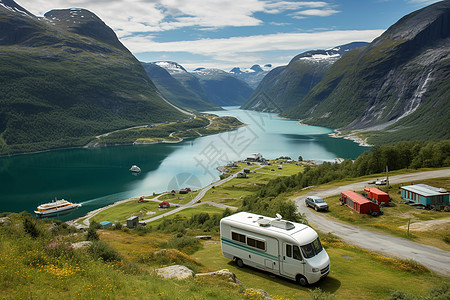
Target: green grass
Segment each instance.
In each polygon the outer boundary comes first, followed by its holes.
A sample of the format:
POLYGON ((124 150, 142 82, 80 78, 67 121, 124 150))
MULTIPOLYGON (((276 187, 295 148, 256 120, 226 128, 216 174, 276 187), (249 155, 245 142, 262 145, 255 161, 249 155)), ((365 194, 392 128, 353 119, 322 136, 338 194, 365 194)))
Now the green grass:
POLYGON ((149 223, 147 223, 153 227, 156 227, 163 222, 163 220, 167 218, 170 219, 176 218, 180 218, 180 220, 184 220, 189 217, 190 217, 195 214, 201 213, 202 212, 212 214, 222 214, 224 210, 208 204, 203 204, 196 206, 192 207, 182 210, 177 213, 162 218, 149 223))
POLYGON ((222 255, 219 243, 206 245, 192 256, 212 270, 222 269, 226 268, 235 273, 237 277, 245 286, 263 290, 276 297, 294 299, 301 297, 308 297, 312 289, 317 288, 336 295, 338 299, 385 299, 395 290, 408 291, 417 295, 425 295, 427 290, 432 286, 439 283, 443 278, 436 276, 425 270, 421 269, 417 271, 407 263, 401 260, 389 259, 361 249, 338 242, 329 243, 323 238, 323 242, 330 257, 331 265, 331 273, 327 278, 309 287, 301 287, 294 282, 250 267, 238 268, 234 263, 222 255), (409 283, 406 287, 405 282, 409 283))
POLYGON ((139 204, 137 199, 128 201, 105 210, 92 217, 90 220, 95 221, 99 223, 103 221, 108 221, 114 223, 117 221, 124 223, 129 217, 134 216, 139 216, 140 220, 146 219, 165 213, 174 208, 164 209, 158 209, 159 202, 154 202, 152 201, 140 203, 139 204), (155 213, 148 213, 153 212, 155 213))

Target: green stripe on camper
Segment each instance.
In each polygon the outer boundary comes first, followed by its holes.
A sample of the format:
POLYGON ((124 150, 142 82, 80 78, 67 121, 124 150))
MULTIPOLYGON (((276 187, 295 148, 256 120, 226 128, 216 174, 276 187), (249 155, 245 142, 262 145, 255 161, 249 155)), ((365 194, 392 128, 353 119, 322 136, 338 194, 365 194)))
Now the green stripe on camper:
POLYGON ((222 243, 226 244, 233 247, 243 250, 253 253, 257 255, 263 256, 263 257, 278 261, 278 257, 258 250, 239 243, 233 241, 222 237, 221 239, 222 243))

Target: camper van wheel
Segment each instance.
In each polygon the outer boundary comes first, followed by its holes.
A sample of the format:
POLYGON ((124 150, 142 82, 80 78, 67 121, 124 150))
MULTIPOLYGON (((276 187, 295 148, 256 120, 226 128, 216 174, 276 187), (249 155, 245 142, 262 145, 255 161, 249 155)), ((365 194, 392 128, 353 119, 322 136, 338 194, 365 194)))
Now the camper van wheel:
POLYGON ((297 275, 297 283, 302 286, 306 286, 308 285, 308 281, 307 280, 304 276, 300 275, 297 275))
POLYGON ((242 260, 243 259, 237 258, 235 260, 236 265, 240 268, 244 267, 244 264, 242 260))

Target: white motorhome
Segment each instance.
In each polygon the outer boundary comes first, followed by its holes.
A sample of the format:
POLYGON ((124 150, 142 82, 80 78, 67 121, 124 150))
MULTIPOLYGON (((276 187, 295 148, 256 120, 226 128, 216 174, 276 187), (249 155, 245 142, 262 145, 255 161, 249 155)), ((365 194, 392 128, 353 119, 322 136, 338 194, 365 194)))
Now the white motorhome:
POLYGON ((220 222, 220 231, 222 252, 225 257, 235 261, 240 268, 246 265, 267 271, 296 281, 302 285, 312 284, 327 276, 330 270, 330 262, 328 254, 322 246, 317 233, 310 226, 284 220, 277 213, 277 219, 246 212, 240 212, 224 218, 220 222))

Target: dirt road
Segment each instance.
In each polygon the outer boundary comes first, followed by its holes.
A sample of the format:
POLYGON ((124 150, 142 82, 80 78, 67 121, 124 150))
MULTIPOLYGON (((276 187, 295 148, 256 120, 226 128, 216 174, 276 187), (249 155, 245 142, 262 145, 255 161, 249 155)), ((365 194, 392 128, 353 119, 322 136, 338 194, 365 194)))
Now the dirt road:
MULTIPOLYGON (((446 276, 450 276, 450 252, 445 251, 434 247, 413 242, 405 239, 384 234, 360 228, 357 226, 342 223, 336 220, 332 220, 306 207, 304 200, 307 196, 316 195, 324 198, 339 194, 344 190, 361 190, 368 185, 366 181, 339 187, 311 192, 305 195, 300 196, 294 199, 299 212, 305 214, 310 224, 315 228, 323 232, 328 232, 340 237, 346 242, 353 245, 389 256, 393 256, 405 259, 412 259, 427 267, 431 270, 446 276)), ((416 181, 431 178, 446 177, 450 177, 450 169, 391 176, 389 180, 391 184, 416 181)))

